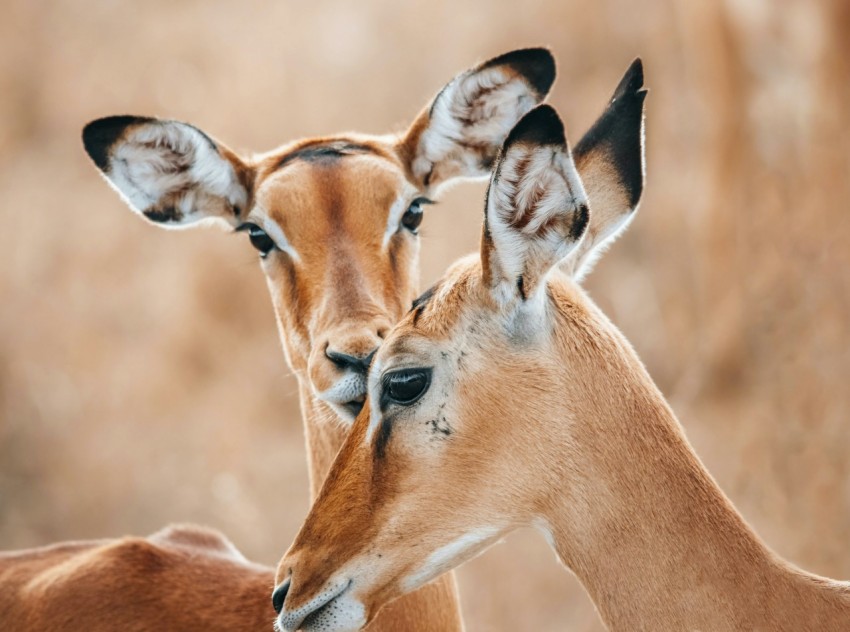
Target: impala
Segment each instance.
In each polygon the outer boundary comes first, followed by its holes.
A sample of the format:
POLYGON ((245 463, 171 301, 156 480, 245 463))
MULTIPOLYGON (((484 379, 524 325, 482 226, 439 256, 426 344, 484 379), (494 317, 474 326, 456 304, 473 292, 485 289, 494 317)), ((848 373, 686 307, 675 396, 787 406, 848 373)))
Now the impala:
POLYGON ((274 569, 251 563, 219 532, 195 526, 172 526, 148 537, 62 543, 30 550, 0 553, 0 629, 14 631, 56 630, 63 632, 94 632, 98 631, 149 632, 156 630, 219 632, 270 632, 275 614, 268 599, 268 591, 273 582, 274 569), (222 593, 230 596, 228 600, 222 600, 222 593))
MULTIPOLYGON (((259 156, 240 156, 195 127, 180 122, 133 116, 114 116, 91 122, 82 133, 87 153, 132 210, 164 228, 181 228, 212 222, 246 233, 261 256, 286 357, 298 379, 310 469, 311 493, 314 497, 366 394, 366 374, 371 358, 392 324, 402 316, 418 291, 418 232, 424 209, 451 182, 488 175, 503 141, 515 123, 546 96, 555 78, 555 63, 548 50, 537 48, 512 51, 460 74, 444 87, 402 135, 344 134, 298 141, 259 156)), ((374 624, 373 630, 449 631, 462 629, 453 576, 449 576, 389 608, 374 624)), ((304 629, 323 629, 326 620, 315 616, 304 629)), ((202 607, 218 610, 230 606, 224 599, 202 607)), ((143 584, 150 574, 142 565, 134 571, 143 584)), ((201 559, 197 575, 202 578, 205 565, 201 559)))
POLYGON ((594 258, 631 220, 643 189, 643 78, 638 61, 623 79, 603 116, 571 153, 558 114, 542 105, 524 117, 507 139, 488 190, 480 255, 457 262, 440 282, 419 299, 379 349, 369 376, 369 407, 359 416, 297 538, 277 569, 278 592, 287 592, 278 626, 291 631, 324 610, 337 613, 335 630, 356 629, 372 619, 384 603, 420 587, 478 553, 518 526, 535 526, 545 534, 561 561, 581 579, 605 623, 614 630, 850 630, 850 584, 811 575, 781 559, 758 538, 712 479, 688 443, 678 421, 630 345, 577 284, 594 258))

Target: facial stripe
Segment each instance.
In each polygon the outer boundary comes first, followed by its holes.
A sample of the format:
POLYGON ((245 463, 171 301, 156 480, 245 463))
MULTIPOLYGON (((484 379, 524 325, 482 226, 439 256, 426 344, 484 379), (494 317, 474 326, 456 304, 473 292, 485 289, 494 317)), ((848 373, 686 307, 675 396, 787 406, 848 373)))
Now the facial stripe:
POLYGON ((301 258, 297 252, 286 237, 279 224, 270 218, 268 212, 260 206, 258 204, 249 214, 245 222, 258 224, 272 239, 280 250, 286 253, 296 262, 300 262, 301 258))
POLYGON ((386 229, 382 241, 382 248, 385 249, 387 248, 393 235, 397 232, 401 218, 407 208, 407 200, 404 195, 395 201, 389 210, 386 229))
POLYGON ((374 433, 381 421, 382 415, 380 408, 377 404, 380 400, 380 394, 381 384, 380 377, 383 369, 383 365, 380 359, 376 357, 370 370, 368 378, 368 394, 370 402, 370 416, 369 425, 365 437, 365 441, 367 445, 371 443, 374 433))
POLYGON ((378 428, 376 437, 374 443, 374 454, 377 459, 383 459, 385 452, 386 446, 389 440, 393 425, 393 418, 391 417, 382 415, 382 420, 378 428))

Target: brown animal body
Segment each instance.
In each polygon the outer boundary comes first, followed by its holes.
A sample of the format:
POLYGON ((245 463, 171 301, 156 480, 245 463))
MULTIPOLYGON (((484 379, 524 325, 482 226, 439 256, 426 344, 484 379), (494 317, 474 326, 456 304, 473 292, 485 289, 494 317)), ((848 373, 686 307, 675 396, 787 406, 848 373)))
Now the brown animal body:
POLYGON ((369 406, 358 418, 298 536, 277 569, 278 592, 287 592, 278 625, 288 631, 327 608, 342 614, 333 630, 354 630, 371 621, 385 603, 423 585, 487 548, 517 527, 533 526, 542 531, 562 562, 582 581, 605 623, 613 630, 792 631, 850 631, 850 583, 812 575, 779 558, 753 531, 712 479, 687 441, 680 424, 627 341, 577 284, 596 254, 631 221, 643 187, 643 77, 639 62, 624 77, 605 113, 571 153, 559 118, 550 106, 540 106, 523 118, 508 138, 490 183, 480 254, 458 262, 390 333, 374 361, 369 381, 369 406))
POLYGON ((109 540, 70 542, 34 549, 0 554, 0 628, 9 632, 25 632, 33 630, 57 630, 65 632, 85 632, 101 630, 120 630, 128 632, 150 632, 154 630, 205 630, 209 632, 269 632, 276 617, 268 596, 273 584, 273 569, 250 562, 219 532, 200 527, 181 525, 168 527, 146 538, 131 537, 109 540))

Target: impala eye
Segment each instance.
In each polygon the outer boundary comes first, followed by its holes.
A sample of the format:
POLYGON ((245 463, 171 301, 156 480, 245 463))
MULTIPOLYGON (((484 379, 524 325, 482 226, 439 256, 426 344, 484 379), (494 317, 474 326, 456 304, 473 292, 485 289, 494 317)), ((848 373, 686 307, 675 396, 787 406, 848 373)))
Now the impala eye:
POLYGON ((408 406, 419 400, 427 391, 430 385, 432 372, 431 368, 423 369, 403 369, 385 374, 382 379, 382 404, 393 403, 408 406))
POLYGON ((263 258, 267 256, 276 247, 275 243, 264 230, 255 224, 251 223, 246 223, 239 226, 236 230, 240 232, 247 232, 251 243, 254 248, 260 252, 263 258))
POLYGON ((413 233, 417 234, 418 228, 422 221, 424 213, 421 205, 434 203, 430 199, 420 197, 415 199, 401 218, 401 224, 413 233))

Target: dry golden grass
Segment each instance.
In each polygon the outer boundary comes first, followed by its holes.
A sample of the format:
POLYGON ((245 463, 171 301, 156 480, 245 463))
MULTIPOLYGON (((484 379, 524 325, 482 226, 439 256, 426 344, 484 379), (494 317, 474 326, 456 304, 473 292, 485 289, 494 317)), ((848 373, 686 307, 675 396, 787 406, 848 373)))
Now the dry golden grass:
MULTIPOLYGON (((305 457, 294 382, 285 365, 261 273, 246 240, 213 231, 164 233, 133 217, 97 175, 82 151, 78 133, 86 120, 115 112, 154 114, 191 121, 236 148, 267 149, 288 140, 325 132, 399 130, 452 74, 480 59, 523 45, 550 44, 559 60, 559 77, 551 102, 562 112, 574 141, 599 110, 630 60, 642 55, 648 82, 648 188, 638 220, 588 281, 591 292, 634 344, 678 412, 699 454, 743 513, 778 552, 816 572, 850 578, 850 265, 850 6, 845 0, 669 1, 602 0, 502 2, 297 2, 5 0, 0 34, 0 548, 24 547, 56 540, 151 532, 169 521, 196 521, 223 529, 250 557, 273 565, 288 545, 307 509, 305 457)), ((464 608, 469 630, 599 630, 591 603, 536 534, 521 534, 460 570, 464 608)), ((435 278, 451 259, 476 247, 483 188, 469 185, 455 189, 425 220, 423 282, 435 278)))

